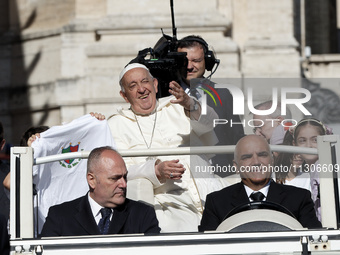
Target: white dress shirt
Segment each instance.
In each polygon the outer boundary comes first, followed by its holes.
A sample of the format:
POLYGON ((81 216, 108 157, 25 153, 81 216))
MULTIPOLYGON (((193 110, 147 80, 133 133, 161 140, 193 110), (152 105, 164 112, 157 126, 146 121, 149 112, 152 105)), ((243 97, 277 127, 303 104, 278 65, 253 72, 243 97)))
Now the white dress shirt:
MULTIPOLYGON (((102 217, 100 210, 104 207, 101 206, 95 201, 90 197, 90 193, 88 193, 88 198, 92 213, 97 225, 98 225, 100 220, 102 217)), ((114 213, 111 213, 110 220, 111 221, 113 214, 114 213)))

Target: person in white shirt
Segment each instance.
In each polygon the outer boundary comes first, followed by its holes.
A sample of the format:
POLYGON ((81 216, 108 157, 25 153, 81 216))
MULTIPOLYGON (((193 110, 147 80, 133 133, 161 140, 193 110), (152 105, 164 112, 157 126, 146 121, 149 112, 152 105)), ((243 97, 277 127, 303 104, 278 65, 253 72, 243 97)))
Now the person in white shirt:
MULTIPOLYGON (((274 164, 276 167, 275 176, 275 180, 277 183, 294 186, 307 189, 307 190, 311 191, 311 186, 310 173, 303 171, 302 167, 303 163, 303 160, 300 154, 294 154, 285 152, 281 152, 277 154, 274 160, 274 164)), ((293 136, 288 130, 285 135, 283 140, 282 145, 293 145, 293 136)))
MULTIPOLYGON (((47 164, 33 165, 33 182, 36 188, 35 211, 37 219, 35 224, 36 230, 36 234, 39 235, 50 207, 57 204, 74 199, 85 193, 88 189, 88 185, 85 179, 81 178, 86 171, 86 165, 87 159, 79 158, 52 162, 47 164)), ((27 146, 31 146, 34 150, 34 157, 36 158, 76 151, 89 151, 96 147, 106 145, 115 147, 115 144, 106 121, 100 121, 88 114, 63 125, 54 126, 48 129, 44 128, 33 129, 34 131, 31 136, 25 136, 25 141, 27 138, 27 146)))

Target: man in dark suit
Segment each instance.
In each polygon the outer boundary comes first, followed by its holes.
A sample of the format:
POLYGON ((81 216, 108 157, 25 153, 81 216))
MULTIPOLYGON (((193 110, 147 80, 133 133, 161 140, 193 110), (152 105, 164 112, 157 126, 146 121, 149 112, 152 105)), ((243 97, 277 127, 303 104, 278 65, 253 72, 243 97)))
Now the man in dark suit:
POLYGON ((51 207, 42 230, 41 236, 70 236, 89 235, 112 234, 149 233, 159 233, 160 231, 154 209, 146 204, 127 199, 126 196, 126 186, 127 171, 124 161, 118 152, 109 147, 101 147, 93 150, 89 155, 87 167, 87 180, 90 189, 88 194, 75 200, 51 207))
POLYGON ((264 138, 254 135, 249 135, 240 139, 236 146, 234 154, 234 165, 241 175, 242 181, 219 191, 211 193, 207 197, 199 231, 215 230, 230 212, 236 207, 253 201, 257 201, 261 200, 276 203, 281 205, 288 209, 293 214, 303 227, 312 228, 317 228, 322 227, 316 216, 313 203, 310 192, 307 190, 291 186, 278 184, 271 180, 271 174, 270 167, 273 163, 272 153, 268 144, 264 138), (255 197, 260 194, 262 198, 255 197))

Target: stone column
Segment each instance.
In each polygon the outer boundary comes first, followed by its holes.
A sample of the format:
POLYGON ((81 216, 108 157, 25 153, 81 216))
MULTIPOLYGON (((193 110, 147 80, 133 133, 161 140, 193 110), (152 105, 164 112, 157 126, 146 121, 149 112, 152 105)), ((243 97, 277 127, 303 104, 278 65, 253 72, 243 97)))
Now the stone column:
POLYGON ((233 0, 234 13, 233 26, 233 37, 241 49, 242 63, 242 72, 245 77, 300 77, 300 72, 299 53, 297 50, 298 44, 294 37, 293 24, 293 1, 289 0, 276 1, 266 0, 233 0))

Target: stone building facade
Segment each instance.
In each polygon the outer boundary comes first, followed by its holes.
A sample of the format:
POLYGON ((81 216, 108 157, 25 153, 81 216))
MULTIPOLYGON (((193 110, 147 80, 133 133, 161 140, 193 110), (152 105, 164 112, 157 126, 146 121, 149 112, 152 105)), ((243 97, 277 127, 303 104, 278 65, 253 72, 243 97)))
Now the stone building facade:
MULTIPOLYGON (((6 0, 0 2, 0 119, 5 127, 6 139, 13 144, 17 144, 22 133, 30 126, 45 125, 58 125, 72 120, 92 111, 100 112, 108 116, 115 112, 117 107, 125 104, 119 94, 118 76, 121 69, 142 49, 154 46, 162 35, 161 29, 167 34, 172 35, 172 26, 170 1, 142 0, 6 0)), ((213 77, 239 79, 239 86, 244 89, 257 78, 297 79, 304 77, 312 79, 321 78, 334 78, 325 82, 311 82, 308 86, 331 91, 335 101, 340 93, 339 79, 340 57, 337 53, 337 39, 333 34, 331 28, 337 29, 336 12, 338 4, 336 0, 324 1, 308 0, 308 5, 302 0, 174 0, 174 13, 178 39, 190 34, 201 35, 214 50, 221 63, 213 77), (301 6, 305 6, 305 14, 308 25, 301 29, 301 6), (305 43, 312 45, 312 56, 306 56, 301 46, 309 46, 305 43), (320 35, 315 35, 315 27, 309 25, 318 17, 320 35), (333 19, 328 18, 328 13, 333 13, 333 19), (318 55, 313 54, 313 48, 317 49, 318 55), (319 14, 315 9, 323 10, 319 14)), ((259 87, 257 102, 270 98, 270 90, 259 87)), ((293 82, 294 86, 302 86, 300 82, 293 82)), ((338 117, 332 122, 340 122, 338 117)), ((284 81, 280 86, 287 86, 284 81)))

